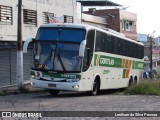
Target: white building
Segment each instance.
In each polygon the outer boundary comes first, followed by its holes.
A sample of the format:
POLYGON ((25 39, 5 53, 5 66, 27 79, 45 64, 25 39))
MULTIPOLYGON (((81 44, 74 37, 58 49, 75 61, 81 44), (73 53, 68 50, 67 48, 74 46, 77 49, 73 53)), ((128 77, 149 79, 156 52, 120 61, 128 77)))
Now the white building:
MULTIPOLYGON (((23 8, 22 14, 23 18, 22 19, 23 23, 22 30, 23 41, 24 41, 28 38, 34 38, 36 34, 37 30, 38 27, 42 24, 47 24, 49 20, 48 15, 53 17, 62 17, 63 15, 63 22, 72 23, 79 23, 81 22, 80 17, 81 19, 81 6, 75 6, 77 5, 76 0, 22 0, 23 8), (77 17, 77 12, 78 10, 79 15, 78 19, 77 17)), ((18 10, 17 3, 18 5, 18 0, 0 0, 0 86, 12 85, 16 84, 16 78, 17 56, 17 34, 18 14, 18 10)), ((24 77, 24 81, 28 81, 30 77, 30 64, 32 56, 32 46, 28 48, 28 53, 23 55, 24 77)))
MULTIPOLYGON (((23 25, 23 33, 22 31, 23 36, 23 40, 24 40, 31 37, 35 37, 36 32, 38 27, 42 24, 44 24, 48 22, 48 14, 50 14, 52 16, 59 17, 63 16, 64 18, 64 22, 69 22, 80 23, 80 19, 77 19, 77 13, 76 0, 22 0, 23 8, 22 14, 23 18, 22 17, 23 25)), ((18 5, 18 0, 0 0, 0 41, 17 41, 17 16, 18 10, 17 3, 18 5)))

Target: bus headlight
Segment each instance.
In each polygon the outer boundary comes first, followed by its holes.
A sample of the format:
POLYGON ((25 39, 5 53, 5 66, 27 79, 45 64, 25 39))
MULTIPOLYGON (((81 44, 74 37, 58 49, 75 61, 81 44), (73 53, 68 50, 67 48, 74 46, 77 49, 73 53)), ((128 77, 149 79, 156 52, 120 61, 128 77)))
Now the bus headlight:
POLYGON ((80 80, 78 79, 66 79, 67 82, 78 82, 80 80))

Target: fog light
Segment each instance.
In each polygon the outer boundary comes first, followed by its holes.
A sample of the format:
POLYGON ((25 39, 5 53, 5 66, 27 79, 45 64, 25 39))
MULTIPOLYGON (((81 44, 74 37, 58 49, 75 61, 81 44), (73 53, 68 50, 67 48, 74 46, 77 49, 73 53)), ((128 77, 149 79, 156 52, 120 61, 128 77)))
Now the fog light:
POLYGON ((32 77, 30 78, 35 79, 35 76, 33 75, 30 76, 32 77))
POLYGON ((72 86, 72 88, 79 88, 79 85, 75 85, 77 86, 72 86))

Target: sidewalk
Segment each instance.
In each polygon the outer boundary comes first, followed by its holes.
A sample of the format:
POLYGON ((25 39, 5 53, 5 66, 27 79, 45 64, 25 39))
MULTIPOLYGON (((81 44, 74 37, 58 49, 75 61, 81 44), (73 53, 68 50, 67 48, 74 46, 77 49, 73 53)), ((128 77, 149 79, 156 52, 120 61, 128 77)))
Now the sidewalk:
POLYGON ((25 88, 21 90, 18 90, 16 85, 12 85, 1 87, 0 88, 0 96, 9 95, 13 94, 28 93, 32 93, 43 92, 46 90, 38 88, 33 88, 30 83, 31 82, 27 82, 25 83, 24 84, 25 88))

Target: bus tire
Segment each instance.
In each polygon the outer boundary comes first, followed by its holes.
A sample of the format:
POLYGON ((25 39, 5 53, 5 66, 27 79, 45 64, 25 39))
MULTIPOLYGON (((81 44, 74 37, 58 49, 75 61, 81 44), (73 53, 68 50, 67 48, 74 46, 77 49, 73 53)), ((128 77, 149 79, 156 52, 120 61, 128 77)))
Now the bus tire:
POLYGON ((98 93, 99 87, 99 85, 98 82, 99 84, 98 80, 94 80, 93 87, 91 91, 88 91, 88 94, 92 96, 96 96, 98 93))
POLYGON ((133 78, 134 77, 130 76, 129 83, 128 82, 128 87, 132 86, 134 81, 133 82, 133 78))
POLYGON ((59 93, 59 91, 57 90, 49 90, 49 93, 53 96, 57 96, 59 93))
POLYGON ((138 84, 138 80, 136 75, 134 78, 134 83, 137 84, 138 84))

